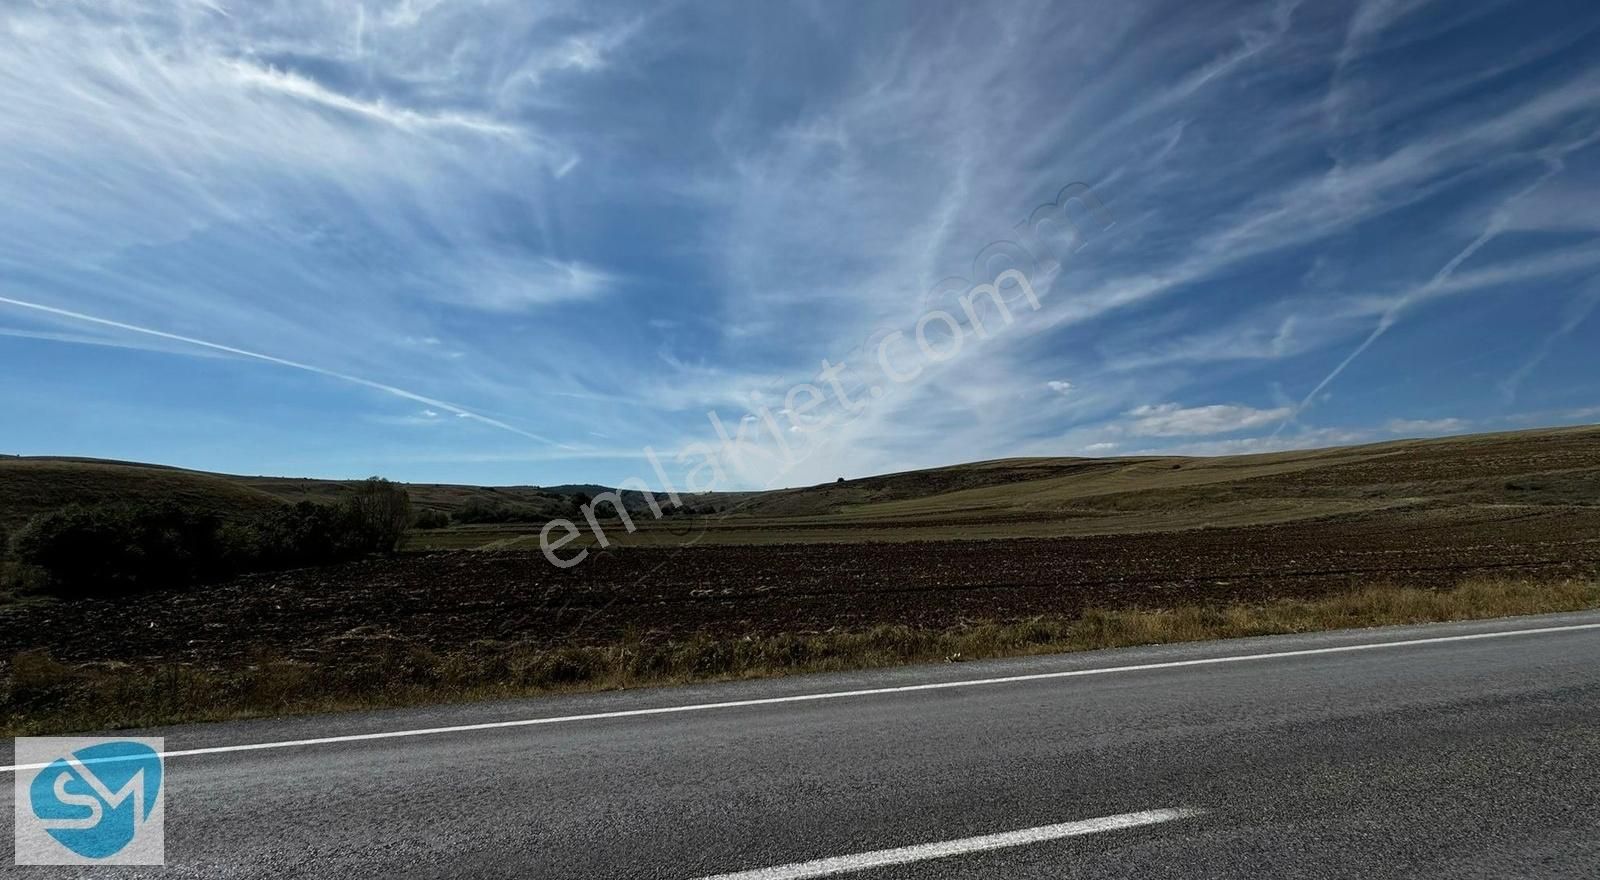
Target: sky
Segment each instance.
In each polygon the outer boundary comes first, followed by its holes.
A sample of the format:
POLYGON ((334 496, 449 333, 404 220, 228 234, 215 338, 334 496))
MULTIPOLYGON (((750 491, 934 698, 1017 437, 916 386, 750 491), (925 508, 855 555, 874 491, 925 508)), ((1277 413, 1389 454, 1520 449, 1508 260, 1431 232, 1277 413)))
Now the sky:
POLYGON ((0 453, 107 457, 237 473, 488 484, 661 483, 700 490, 795 485, 998 457, 1239 453, 1600 421, 1600 4, 1375 0, 1356 2, 699 2, 18 0, 0 11, 0 453))

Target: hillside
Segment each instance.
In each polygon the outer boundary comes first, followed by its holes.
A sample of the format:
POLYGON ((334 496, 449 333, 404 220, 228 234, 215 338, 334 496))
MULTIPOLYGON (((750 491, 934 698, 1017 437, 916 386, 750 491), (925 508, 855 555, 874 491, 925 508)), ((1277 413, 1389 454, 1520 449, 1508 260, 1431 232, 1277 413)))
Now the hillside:
MULTIPOLYGON (((37 514, 75 503, 87 504, 121 501, 169 500, 231 518, 247 516, 282 503, 309 501, 332 504, 347 495, 359 481, 217 474, 155 464, 70 457, 34 457, 0 456, 0 528, 14 528, 37 514)), ((570 514, 574 496, 591 496, 609 490, 602 485, 572 484, 545 487, 523 486, 490 487, 419 483, 406 485, 415 509, 430 509, 454 514, 470 504, 513 507, 530 520, 570 514)), ((646 504, 638 492, 623 492, 624 502, 632 509, 646 504)))
POLYGON ((1373 504, 1400 499, 1454 500, 1481 503, 1600 503, 1600 425, 1391 442, 1314 450, 1217 457, 1043 458, 997 460, 937 469, 899 473, 801 489, 767 493, 744 507, 753 516, 833 516, 868 519, 913 517, 930 513, 1099 513, 1294 498, 1316 505, 1343 501, 1373 504))
MULTIPOLYGON (((1539 510, 1584 509, 1600 506, 1600 427, 1590 426, 1380 443, 1353 447, 1218 457, 1035 458, 998 460, 735 497, 723 514, 695 518, 691 534, 696 542, 741 544, 756 543, 888 541, 1141 534, 1199 528, 1282 524, 1335 517, 1358 520, 1403 512, 1434 519, 1464 518, 1489 521, 1539 510)), ((624 544, 673 544, 685 542, 683 522, 647 522, 637 535, 613 537, 624 544)), ((527 531, 502 530, 484 536, 486 546, 512 550, 536 545, 527 531)))
POLYGON ((218 475, 163 467, 76 459, 22 458, 0 458, 0 527, 9 529, 27 521, 33 515, 76 503, 88 504, 114 501, 167 500, 230 517, 244 516, 268 510, 282 503, 281 498, 237 480, 218 475))
MULTIPOLYGON (((1447 511, 1600 505, 1600 425, 1381 443, 1354 447, 1219 457, 1032 458, 1006 459, 877 476, 804 488, 695 498, 690 505, 716 514, 693 517, 698 537, 724 543, 1122 534, 1222 525, 1258 525, 1393 510, 1447 511)), ((227 514, 247 513, 287 501, 336 501, 355 482, 214 474, 136 463, 57 458, 2 458, 0 462, 0 525, 13 526, 36 513, 72 502, 165 498, 227 514)), ((410 483, 408 490, 417 508, 454 512, 469 504, 520 506, 547 518, 570 513, 572 495, 603 491, 595 485, 482 487, 410 483)), ((466 534, 442 535, 436 547, 522 547, 539 526, 536 522, 470 529, 466 534)), ((677 543, 684 540, 682 524, 644 519, 631 543, 677 543)), ((629 507, 642 508, 642 498, 630 492, 629 507)))
MULTIPOLYGON (((496 487, 480 487, 444 484, 405 484, 415 508, 436 510, 452 513, 473 502, 495 505, 528 506, 546 516, 558 516, 568 510, 570 494, 526 486, 496 487)), ((337 502, 356 485, 356 481, 332 481, 326 480, 266 477, 231 477, 225 478, 289 502, 307 500, 322 503, 337 502)))
MULTIPOLYGON (((285 503, 304 501, 328 503, 340 500, 358 481, 346 481, 214 474, 159 465, 76 458, 0 457, 0 527, 15 527, 36 514, 74 503, 167 500, 230 517, 246 516, 285 503)), ((408 484, 407 489, 416 508, 454 512, 473 502, 530 508, 543 516, 558 516, 570 510, 571 496, 590 487, 476 487, 439 484, 408 484)))

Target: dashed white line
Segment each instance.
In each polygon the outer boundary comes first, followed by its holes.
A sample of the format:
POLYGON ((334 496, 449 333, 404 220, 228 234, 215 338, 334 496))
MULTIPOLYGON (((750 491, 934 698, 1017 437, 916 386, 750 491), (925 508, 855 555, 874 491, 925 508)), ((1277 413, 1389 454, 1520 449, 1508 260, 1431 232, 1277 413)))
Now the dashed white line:
POLYGON ((1190 808, 1177 808, 1130 813, 955 840, 860 853, 791 864, 703 877, 697 880, 803 880, 992 850, 1017 847, 1072 837, 1158 824, 1202 815, 1204 811, 1190 808))
MULTIPOLYGON (((163 758, 206 755, 358 742, 549 725, 723 710, 728 709, 977 687, 1134 672, 1173 669, 1369 651, 1396 648, 1600 629, 1600 623, 1590 623, 1296 650, 1171 661, 955 681, 648 708, 459 725, 176 750, 160 753, 163 758)), ((0 765, 0 773, 42 768, 47 764, 0 765)))

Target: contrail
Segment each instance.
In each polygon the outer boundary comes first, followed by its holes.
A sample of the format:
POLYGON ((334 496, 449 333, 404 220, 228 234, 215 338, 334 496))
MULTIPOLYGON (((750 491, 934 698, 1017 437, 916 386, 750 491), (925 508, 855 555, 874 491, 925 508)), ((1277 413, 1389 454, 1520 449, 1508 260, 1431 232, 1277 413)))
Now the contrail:
POLYGON ((1 303, 94 324, 179 342, 316 374, 384 392, 408 400, 447 411, 462 418, 468 419, 546 444, 564 448, 569 447, 545 437, 529 432, 495 419, 478 414, 458 405, 414 393, 398 387, 312 365, 208 341, 31 302, 0 296, 1 303))
POLYGON ((1529 358, 1497 385, 1507 403, 1514 402, 1520 385, 1551 353, 1556 343, 1573 332, 1585 323, 1600 303, 1600 284, 1591 284, 1587 290, 1579 294, 1569 305, 1565 320, 1557 329, 1543 338, 1534 349, 1529 358))
POLYGON ((1274 431, 1271 437, 1277 437, 1286 426, 1311 404, 1313 400, 1360 356, 1364 353, 1397 322, 1399 314, 1413 302, 1429 295, 1452 276, 1456 269, 1498 234, 1504 226, 1504 219, 1496 216, 1480 235, 1449 261, 1422 287, 1408 293, 1389 306, 1372 332, 1315 387, 1274 431))
POLYGON ((1502 232, 1510 219, 1510 208, 1564 169, 1563 157, 1573 149, 1593 142, 1596 137, 1590 137, 1546 157, 1548 169, 1528 186, 1507 198, 1495 212, 1482 232, 1435 273, 1426 284, 1405 294, 1387 308, 1374 330, 1313 389, 1276 428, 1271 436, 1275 438, 1309 406, 1314 399, 1396 323, 1401 312, 1415 302, 1431 295, 1451 278, 1459 266, 1502 232))

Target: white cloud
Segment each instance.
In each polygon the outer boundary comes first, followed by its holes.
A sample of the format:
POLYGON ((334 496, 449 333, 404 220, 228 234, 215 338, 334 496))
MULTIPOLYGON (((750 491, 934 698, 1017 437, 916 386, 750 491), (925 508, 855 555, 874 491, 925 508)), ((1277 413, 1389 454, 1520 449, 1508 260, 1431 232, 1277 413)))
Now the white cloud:
MULTIPOLYGON (((1358 14, 1288 0, 1192 16, 1101 4, 1016 1, 1002 17, 974 6, 836 44, 820 77, 764 42, 813 40, 803 14, 775 29, 776 11, 698 21, 667 11, 603 16, 574 2, 383 0, 229 5, 233 20, 143 0, 56 0, 0 15, 0 61, 0 203, 0 265, 43 266, 72 282, 15 297, 225 345, 215 350, 70 319, 1 333, 104 332, 107 342, 203 352, 258 351, 450 401, 571 441, 600 428, 624 442, 709 441, 702 413, 714 405, 735 426, 752 391, 771 398, 815 374, 820 356, 867 373, 876 332, 911 329, 928 308, 960 309, 927 296, 937 279, 976 271, 972 256, 1073 179, 1090 182, 1117 215, 1116 226, 1039 287, 1044 309, 1015 308, 1016 321, 880 401, 834 436, 797 481, 1014 454, 1062 455, 1217 436, 1216 449, 1280 448, 1333 438, 1294 422, 1282 440, 1225 438, 1286 416, 1285 410, 1138 402, 1262 399, 1261 389, 1305 370, 1263 377, 1269 362, 1327 354, 1388 314, 1407 316, 1464 291, 1553 287, 1600 264, 1593 241, 1548 237, 1522 251, 1503 240, 1429 282, 1426 275, 1480 231, 1484 213, 1502 205, 1508 230, 1589 232, 1578 173, 1505 204, 1545 150, 1590 122, 1600 79, 1591 63, 1509 77, 1566 43, 1535 43, 1481 62, 1397 82, 1378 56, 1448 13, 1413 14, 1418 0, 1364 0, 1358 14), (1353 255, 1341 242, 1391 223, 1409 205, 1430 218, 1398 247, 1353 255), (709 50, 718 101, 695 88, 643 113, 637 84, 670 75, 698 83, 709 50), (1335 66, 1340 113, 1291 90, 1320 91, 1335 66), (1006 47, 961 65, 975 39, 1006 47), (1259 110, 1248 118, 1217 111, 1243 100, 1259 110), (1134 35, 1149 52, 1119 55, 1134 35), (1338 271, 1301 273, 1313 259, 1338 271)), ((1503 383, 1508 396, 1566 336, 1556 335, 1503 383)), ((1383 413, 1362 426, 1382 438, 1383 413)))
POLYGON ((1237 405, 1212 405, 1187 408, 1175 403, 1140 406, 1125 414, 1133 420, 1127 427, 1130 433, 1139 436, 1189 436, 1227 433, 1270 425, 1288 418, 1293 412, 1292 406, 1265 410, 1237 405))
POLYGON ((1291 436, 1285 435, 1260 436, 1232 439, 1201 441, 1139 450, 1129 454, 1142 455, 1176 455, 1209 456, 1241 455, 1353 445, 1377 440, 1369 431, 1332 428, 1318 428, 1304 431, 1291 436))
POLYGON ((555 302, 588 299, 603 295, 613 288, 618 279, 611 273, 578 261, 561 261, 544 258, 529 259, 518 255, 482 254, 451 275, 447 275, 431 286, 434 297, 442 302, 496 312, 518 312, 555 302))
POLYGON ((1395 419, 1388 422, 1385 429, 1391 434, 1422 435, 1447 434, 1463 432, 1471 427, 1471 422, 1458 418, 1442 418, 1438 419, 1395 419))

